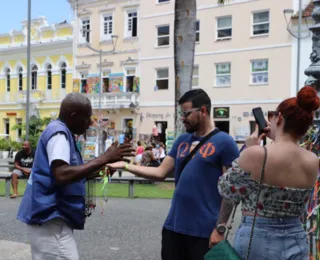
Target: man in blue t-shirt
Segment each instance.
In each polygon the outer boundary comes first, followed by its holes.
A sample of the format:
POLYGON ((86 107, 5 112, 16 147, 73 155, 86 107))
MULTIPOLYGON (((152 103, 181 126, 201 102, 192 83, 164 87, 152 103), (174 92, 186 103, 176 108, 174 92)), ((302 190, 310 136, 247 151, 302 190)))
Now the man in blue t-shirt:
POLYGON ((207 93, 200 89, 188 91, 179 101, 181 108, 181 114, 187 133, 180 136, 175 142, 171 151, 160 166, 156 168, 131 165, 121 162, 109 165, 110 167, 118 169, 125 169, 133 173, 138 176, 158 181, 164 180, 174 169, 176 187, 168 216, 164 224, 162 234, 162 260, 202 260, 212 244, 222 239, 226 229, 225 225, 227 221, 226 216, 222 211, 219 217, 222 200, 218 192, 217 185, 218 179, 231 164, 234 159, 238 157, 238 148, 232 137, 225 133, 220 131, 203 144, 181 172, 180 170, 182 163, 187 156, 197 145, 201 140, 215 129, 214 125, 210 116, 211 105, 211 101, 207 93))

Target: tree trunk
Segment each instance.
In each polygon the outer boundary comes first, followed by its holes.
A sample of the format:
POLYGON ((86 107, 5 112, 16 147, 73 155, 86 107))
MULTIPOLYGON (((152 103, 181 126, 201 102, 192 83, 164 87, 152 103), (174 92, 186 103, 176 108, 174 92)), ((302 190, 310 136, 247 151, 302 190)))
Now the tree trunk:
POLYGON ((184 128, 181 120, 178 113, 179 111, 179 106, 178 101, 182 95, 191 90, 192 84, 192 79, 194 59, 195 46, 196 34, 196 14, 197 10, 196 5, 196 0, 175 0, 175 10, 174 33, 174 47, 175 69, 175 136, 177 136, 184 132, 184 128))

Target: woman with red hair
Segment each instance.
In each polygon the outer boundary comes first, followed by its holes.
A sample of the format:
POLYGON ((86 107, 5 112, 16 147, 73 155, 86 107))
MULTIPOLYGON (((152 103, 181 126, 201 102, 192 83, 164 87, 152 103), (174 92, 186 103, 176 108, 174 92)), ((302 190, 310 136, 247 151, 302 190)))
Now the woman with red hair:
POLYGON ((311 191, 316 181, 319 167, 319 161, 316 155, 299 146, 298 142, 312 124, 315 111, 319 109, 319 99, 316 92, 312 87, 306 86, 299 91, 296 97, 286 99, 273 111, 268 112, 269 126, 264 130, 268 132, 258 137, 258 130, 246 141, 246 149, 241 153, 240 158, 233 163, 233 167, 219 179, 219 192, 224 198, 237 203, 242 202, 242 222, 236 234, 234 244, 235 249, 242 258, 246 260, 250 239, 252 243, 249 259, 255 260, 262 259, 295 259, 300 260, 309 258, 309 251, 307 235, 303 228, 300 217, 303 213, 311 191), (262 148, 260 145, 262 138, 266 135, 275 142, 262 148), (252 239, 250 238, 255 215, 255 221, 252 239))

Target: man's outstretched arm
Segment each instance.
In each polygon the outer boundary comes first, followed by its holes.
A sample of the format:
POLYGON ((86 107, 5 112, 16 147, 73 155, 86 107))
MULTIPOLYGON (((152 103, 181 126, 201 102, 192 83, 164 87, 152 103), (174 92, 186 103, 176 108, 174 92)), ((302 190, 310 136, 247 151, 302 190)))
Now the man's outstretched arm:
POLYGON ((171 156, 167 156, 164 160, 159 167, 150 167, 140 166, 129 164, 124 163, 126 162, 119 162, 112 164, 110 164, 107 166, 113 169, 123 169, 132 173, 140 177, 156 181, 161 181, 165 180, 168 175, 174 170, 174 160, 171 156))

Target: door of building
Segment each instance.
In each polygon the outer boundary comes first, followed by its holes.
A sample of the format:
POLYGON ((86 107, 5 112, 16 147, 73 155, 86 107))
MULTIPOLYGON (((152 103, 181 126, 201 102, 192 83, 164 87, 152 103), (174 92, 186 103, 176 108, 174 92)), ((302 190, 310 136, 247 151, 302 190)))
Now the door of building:
POLYGON ((218 129, 219 127, 219 130, 225 132, 229 134, 230 130, 230 122, 228 121, 215 121, 215 125, 218 129))
POLYGON ((158 129, 159 141, 163 143, 165 143, 166 139, 166 134, 165 134, 167 127, 168 124, 167 121, 157 121, 155 122, 158 129))

